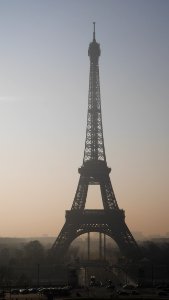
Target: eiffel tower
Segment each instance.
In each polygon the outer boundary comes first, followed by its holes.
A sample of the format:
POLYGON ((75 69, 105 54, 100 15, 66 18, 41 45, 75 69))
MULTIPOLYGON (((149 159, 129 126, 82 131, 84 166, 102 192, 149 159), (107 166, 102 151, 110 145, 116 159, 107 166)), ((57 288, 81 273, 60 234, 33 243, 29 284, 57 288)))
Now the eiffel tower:
POLYGON ((84 233, 97 232, 107 235, 113 239, 117 244, 123 255, 129 258, 138 256, 138 246, 127 226, 125 222, 125 215, 124 210, 119 209, 109 176, 111 169, 107 166, 103 134, 100 91, 99 72, 99 57, 101 53, 99 43, 96 42, 95 33, 95 23, 94 21, 93 40, 89 45, 88 54, 90 61, 90 73, 89 82, 88 105, 87 122, 85 146, 83 161, 82 165, 78 170, 80 176, 79 181, 71 209, 66 211, 66 219, 65 223, 52 247, 58 259, 62 258, 73 240, 84 233), (103 209, 85 209, 85 206, 89 185, 99 185, 103 204, 103 209))

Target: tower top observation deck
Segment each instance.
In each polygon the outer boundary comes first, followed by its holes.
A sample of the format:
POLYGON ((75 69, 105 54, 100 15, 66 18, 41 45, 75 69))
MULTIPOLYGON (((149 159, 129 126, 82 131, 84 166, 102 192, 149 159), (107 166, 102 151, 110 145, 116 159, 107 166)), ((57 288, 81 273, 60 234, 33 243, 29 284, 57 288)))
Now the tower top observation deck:
POLYGON ((94 29, 93 30, 93 41, 89 44, 88 55, 89 56, 91 61, 98 61, 99 56, 101 55, 100 44, 96 42, 95 33, 95 22, 93 22, 94 29))

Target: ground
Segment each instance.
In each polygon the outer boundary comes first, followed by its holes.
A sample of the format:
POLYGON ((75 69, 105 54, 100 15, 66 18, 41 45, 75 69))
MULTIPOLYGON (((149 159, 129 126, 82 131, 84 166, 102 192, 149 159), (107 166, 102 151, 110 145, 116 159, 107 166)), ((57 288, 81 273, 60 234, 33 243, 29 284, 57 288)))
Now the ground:
POLYGON ((87 299, 119 299, 117 300, 124 299, 133 300, 135 299, 140 300, 146 299, 150 300, 163 299, 169 299, 169 293, 164 291, 165 290, 151 289, 138 289, 138 291, 135 290, 135 294, 131 295, 131 291, 124 291, 120 294, 111 289, 107 289, 106 287, 91 287, 89 288, 85 288, 73 289, 71 290, 71 294, 68 296, 51 296, 47 297, 43 295, 39 294, 20 294, 12 295, 8 292, 0 299, 13 300, 52 300, 59 299, 57 300, 64 299, 87 299))

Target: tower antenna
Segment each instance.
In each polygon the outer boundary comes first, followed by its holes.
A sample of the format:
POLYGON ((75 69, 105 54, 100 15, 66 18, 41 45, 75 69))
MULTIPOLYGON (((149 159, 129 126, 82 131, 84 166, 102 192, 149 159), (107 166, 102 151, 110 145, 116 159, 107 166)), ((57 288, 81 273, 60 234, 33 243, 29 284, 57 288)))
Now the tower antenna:
POLYGON ((97 22, 93 22, 94 29, 93 32, 93 39, 95 42, 95 23, 97 22))

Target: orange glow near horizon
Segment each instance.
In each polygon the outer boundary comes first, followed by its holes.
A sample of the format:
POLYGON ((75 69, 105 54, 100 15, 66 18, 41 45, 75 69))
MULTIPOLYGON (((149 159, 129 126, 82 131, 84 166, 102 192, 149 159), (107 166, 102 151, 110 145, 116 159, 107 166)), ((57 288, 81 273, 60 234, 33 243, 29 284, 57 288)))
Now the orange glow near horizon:
MULTIPOLYGON (((0 195, 1 202, 0 236, 18 237, 57 236, 65 221, 65 211, 71 208, 79 179, 78 168, 82 163, 84 150, 87 114, 89 67, 88 46, 92 38, 92 21, 96 20, 96 38, 101 48, 101 56, 99 61, 103 128, 107 162, 112 170, 110 177, 119 207, 126 212, 126 223, 131 232, 141 232, 144 236, 157 235, 165 236, 169 231, 169 183, 169 123, 168 119, 169 103, 168 99, 169 65, 169 20, 168 16, 169 1, 150 1, 89 1, 30 1, 0 1, 0 21, 1 43, 0 55, 1 69, 0 80, 1 84, 0 99, 0 195)), ((102 208, 100 191, 97 186, 91 186, 86 204, 86 208, 102 208)))

